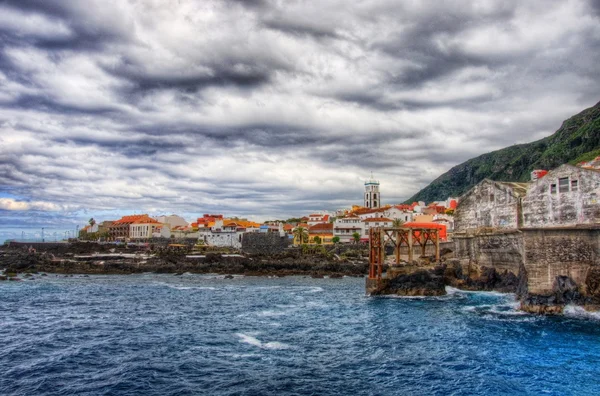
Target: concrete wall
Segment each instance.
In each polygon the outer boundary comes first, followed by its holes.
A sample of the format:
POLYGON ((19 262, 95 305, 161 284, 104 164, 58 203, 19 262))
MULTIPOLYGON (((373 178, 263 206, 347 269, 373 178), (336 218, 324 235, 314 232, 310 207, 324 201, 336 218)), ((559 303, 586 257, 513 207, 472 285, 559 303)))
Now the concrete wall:
POLYGON ((524 259, 524 264, 527 271, 529 293, 545 295, 551 293, 557 276, 568 276, 580 286, 585 285, 588 273, 591 268, 600 266, 600 229, 577 229, 573 228, 568 230, 562 229, 535 229, 523 230, 523 237, 525 254, 524 259))
POLYGON ((536 229, 524 229, 512 232, 508 231, 477 235, 460 235, 454 237, 454 254, 464 268, 475 265, 480 266, 493 267, 500 271, 508 270, 518 276, 521 264, 525 270, 527 278, 527 293, 534 295, 549 295, 553 293, 553 288, 558 276, 569 276, 584 293, 589 285, 590 272, 600 272, 600 227, 589 226, 588 228, 536 229))
POLYGON ((523 227, 528 228, 566 226, 570 226, 578 224, 587 224, 600 223, 600 172, 572 166, 567 164, 549 172, 546 176, 538 180, 529 187, 527 195, 523 200, 523 227), (566 190, 560 191, 560 179, 567 179, 566 190))
POLYGON ((523 262, 524 251, 523 246, 523 238, 521 232, 515 231, 505 231, 507 232, 466 236, 454 236, 454 255, 457 260, 458 258, 463 266, 474 264, 481 266, 493 267, 500 271, 508 270, 516 275, 518 274, 520 266, 523 262))
POLYGON ((242 239, 241 246, 243 253, 256 254, 273 254, 280 253, 291 245, 291 239, 286 236, 281 237, 278 233, 244 233, 242 239))
POLYGON ((475 186, 461 198, 454 215, 454 232, 461 232, 482 228, 491 228, 514 229, 519 227, 520 200, 513 189, 502 183, 492 181, 486 179, 475 186))

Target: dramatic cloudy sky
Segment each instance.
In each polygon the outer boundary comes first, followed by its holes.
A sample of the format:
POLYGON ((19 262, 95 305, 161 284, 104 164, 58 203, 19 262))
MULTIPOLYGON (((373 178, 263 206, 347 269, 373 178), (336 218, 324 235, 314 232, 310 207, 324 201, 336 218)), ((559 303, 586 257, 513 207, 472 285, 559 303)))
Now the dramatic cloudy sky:
POLYGON ((175 211, 191 219, 196 215, 213 211, 259 219, 297 215, 320 209, 330 210, 362 202, 363 181, 372 172, 380 180, 384 204, 402 201, 457 163, 493 149, 546 137, 558 128, 562 120, 600 101, 600 0, 487 1, 291 0, 218 1, 202 0, 0 0, 0 239, 35 232, 44 227, 55 232, 80 225, 91 216, 103 221, 132 211, 156 214, 175 211))

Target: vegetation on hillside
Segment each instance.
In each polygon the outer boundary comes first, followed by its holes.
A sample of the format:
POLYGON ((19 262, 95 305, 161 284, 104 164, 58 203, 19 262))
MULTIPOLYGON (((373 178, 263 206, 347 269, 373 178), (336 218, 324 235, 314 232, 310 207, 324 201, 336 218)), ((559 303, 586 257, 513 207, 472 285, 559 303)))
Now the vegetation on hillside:
POLYGON ((583 161, 588 161, 600 155, 600 102, 563 122, 562 126, 552 135, 540 140, 530 143, 512 146, 476 157, 454 167, 436 179, 429 185, 405 202, 423 201, 428 202, 445 199, 450 196, 456 197, 461 195, 485 178, 502 181, 530 181, 530 173, 535 169, 545 169, 550 170, 566 163, 577 163, 583 161))

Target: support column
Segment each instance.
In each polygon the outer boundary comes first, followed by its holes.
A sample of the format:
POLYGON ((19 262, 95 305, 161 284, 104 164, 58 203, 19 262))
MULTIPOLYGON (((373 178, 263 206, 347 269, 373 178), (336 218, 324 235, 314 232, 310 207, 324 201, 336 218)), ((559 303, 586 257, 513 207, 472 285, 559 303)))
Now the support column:
POLYGON ((413 259, 413 231, 414 230, 410 229, 408 231, 408 255, 409 263, 411 263, 412 265, 413 259))
POLYGON ((440 241, 439 234, 439 230, 438 228, 435 232, 435 238, 436 256, 436 262, 440 263, 440 241))
POLYGON ((396 265, 399 265, 400 263, 400 249, 401 243, 400 234, 400 230, 396 230, 395 233, 395 253, 396 265))
POLYGON ((426 230, 422 229, 420 231, 421 253, 421 256, 425 256, 426 250, 426 246, 427 240, 425 235, 425 231, 426 230))

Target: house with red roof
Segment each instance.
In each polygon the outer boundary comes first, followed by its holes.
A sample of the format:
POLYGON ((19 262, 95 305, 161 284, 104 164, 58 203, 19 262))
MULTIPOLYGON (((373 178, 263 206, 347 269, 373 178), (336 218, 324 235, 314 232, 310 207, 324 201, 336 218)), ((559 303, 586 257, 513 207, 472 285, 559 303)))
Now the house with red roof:
POLYGON ((307 223, 309 227, 312 226, 319 224, 325 223, 329 223, 330 219, 330 218, 329 214, 317 213, 313 213, 308 216, 308 218, 307 223))
POLYGON ((155 232, 157 227, 163 227, 163 224, 154 219, 147 216, 136 220, 129 224, 129 239, 148 239, 153 237, 153 233, 155 232))
POLYGON ((141 214, 139 215, 130 215, 124 216, 108 225, 107 230, 110 240, 125 240, 130 238, 130 225, 136 223, 145 219, 150 219, 149 214, 141 214))

